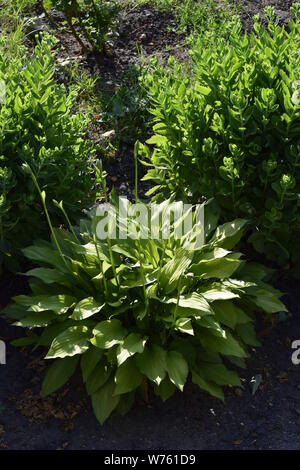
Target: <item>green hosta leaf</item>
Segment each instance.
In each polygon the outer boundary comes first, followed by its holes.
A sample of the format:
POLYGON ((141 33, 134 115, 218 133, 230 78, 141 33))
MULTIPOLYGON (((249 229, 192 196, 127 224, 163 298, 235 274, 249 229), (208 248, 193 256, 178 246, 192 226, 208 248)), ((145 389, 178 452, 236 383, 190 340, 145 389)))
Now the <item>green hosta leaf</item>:
MULTIPOLYGON (((209 302, 213 302, 217 300, 229 300, 234 298, 238 298, 239 296, 238 294, 220 287, 221 288, 215 288, 209 289, 205 291, 203 290, 200 294, 209 302)), ((214 308, 215 303, 212 307, 214 308)))
POLYGON ((192 260, 193 254, 187 250, 181 249, 175 253, 174 258, 167 263, 162 269, 160 273, 160 285, 166 295, 173 291, 176 287, 179 279, 182 275, 187 269, 190 265, 192 260))
MULTIPOLYGON (((187 309, 196 310, 202 315, 209 315, 213 314, 213 312, 209 304, 202 295, 195 292, 191 293, 193 294, 189 294, 182 296, 180 296, 178 304, 178 306, 182 308, 183 309, 187 309)), ((177 304, 177 299, 176 302, 177 304)))
POLYGON ((111 319, 113 320, 108 320, 98 323, 95 327, 93 331, 94 337, 91 341, 93 345, 103 349, 108 349, 112 347, 117 344, 120 344, 126 335, 127 331, 122 325, 120 321, 116 319, 111 319))
POLYGON ((120 400, 120 395, 114 395, 115 385, 113 378, 112 378, 104 384, 105 385, 92 395, 92 404, 95 415, 99 422, 103 424, 117 406, 120 400))
POLYGON ((202 327, 206 328, 211 329, 214 334, 222 338, 226 338, 226 332, 225 330, 221 328, 220 324, 214 318, 210 316, 208 317, 209 316, 197 319, 197 324, 202 327))
POLYGON ((237 325, 236 330, 237 333, 246 344, 252 346, 256 347, 261 346, 261 343, 257 339, 254 327, 252 323, 246 323, 248 324, 243 324, 237 325))
POLYGON ((93 370, 89 375, 86 382, 86 388, 89 395, 93 395, 96 392, 106 383, 112 372, 112 370, 109 366, 108 364, 103 361, 101 361, 101 362, 97 364, 93 370))
POLYGON ((279 300, 278 295, 268 290, 264 289, 257 289, 253 292, 255 292, 255 296, 252 298, 255 304, 263 310, 268 313, 274 313, 282 311, 287 311, 287 310, 284 304, 279 300))
POLYGON ((224 394, 222 388, 214 383, 206 380, 199 375, 199 374, 194 371, 192 371, 192 382, 197 385, 202 389, 206 391, 212 395, 213 396, 218 398, 222 400, 224 400, 224 394))
POLYGON ((138 367, 141 373, 145 375, 152 381, 159 385, 166 375, 166 352, 160 346, 154 345, 150 348, 146 348, 142 354, 137 355, 135 359, 138 367))
POLYGON ((241 382, 236 372, 228 370, 223 364, 203 364, 205 363, 197 365, 197 371, 199 372, 200 376, 205 378, 206 380, 214 382, 218 385, 224 385, 241 386, 241 382))
POLYGON ((165 401, 171 397, 174 393, 176 389, 175 385, 170 381, 168 377, 166 377, 160 384, 160 385, 155 384, 154 387, 154 391, 156 395, 161 397, 160 398, 164 401, 165 401))
POLYGON ((131 332, 119 346, 118 348, 117 355, 118 364, 119 366, 127 360, 128 358, 137 353, 142 353, 144 349, 147 339, 147 337, 143 338, 140 334, 132 333, 131 332))
POLYGON ((98 348, 92 346, 87 352, 82 355, 81 360, 81 367, 83 379, 84 382, 86 382, 88 378, 95 368, 103 356, 104 351, 98 348))
POLYGON ((213 308, 215 312, 217 319, 222 323, 230 328, 234 329, 238 323, 247 323, 251 321, 251 317, 247 316, 242 309, 234 304, 233 302, 219 300, 213 303, 213 308))
POLYGON ((143 380, 143 376, 140 372, 133 358, 131 358, 118 367, 115 377, 116 388, 114 394, 118 395, 130 392, 134 390, 139 387, 143 380))
POLYGON ((238 243, 241 238, 243 234, 243 230, 247 222, 246 220, 242 219, 237 219, 232 222, 226 223, 218 227, 217 228, 210 242, 217 246, 222 247, 225 249, 230 250, 238 243))
POLYGON ((88 297, 88 298, 81 300, 76 306, 70 318, 72 318, 76 320, 82 320, 90 317, 97 313, 99 313, 101 310, 105 305, 105 303, 100 303, 96 301, 93 297, 88 297))
POLYGON ((47 295, 33 296, 26 296, 22 295, 14 298, 14 300, 20 305, 27 306, 29 311, 39 312, 46 311, 52 311, 58 314, 62 314, 67 312, 76 302, 76 298, 68 295, 57 295, 51 296, 47 295))
POLYGON ((232 335, 228 332, 226 332, 226 339, 215 336, 203 330, 199 335, 199 339, 203 346, 203 347, 209 349, 207 350, 218 352, 224 355, 228 355, 240 357, 244 358, 248 356, 247 355, 243 348, 240 345, 236 339, 234 339, 232 335))
POLYGON ((39 314, 37 313, 29 315, 27 315, 22 319, 14 323, 14 325, 22 327, 34 328, 35 327, 44 327, 49 325, 56 317, 55 313, 49 312, 40 312, 39 314))
POLYGON ((31 270, 26 273, 26 276, 31 277, 35 277, 39 279, 45 283, 46 284, 51 284, 56 283, 64 285, 69 285, 68 279, 66 274, 59 271, 55 269, 45 268, 36 268, 31 270))
POLYGON ((24 306, 16 304, 10 304, 7 306, 2 310, 1 310, 0 314, 3 315, 8 318, 16 320, 20 320, 24 318, 28 313, 26 310, 26 306, 24 309, 24 306))
POLYGON ((78 362, 78 357, 66 357, 64 358, 55 360, 48 370, 42 385, 42 396, 46 396, 54 392, 64 385, 70 378, 74 373, 76 369, 78 362))
POLYGON ((90 344, 89 340, 90 336, 90 332, 88 327, 84 326, 72 326, 59 335, 54 339, 52 343, 49 351, 46 357, 47 359, 60 357, 61 358, 68 356, 72 356, 85 353, 89 348, 90 344))
POLYGON ((176 351, 169 351, 166 356, 166 369, 169 376, 171 382, 178 388, 179 388, 182 392, 188 375, 189 368, 188 370, 188 364, 180 353, 176 351))
POLYGON ((195 274, 195 275, 205 279, 213 278, 224 279, 229 277, 239 268, 243 261, 236 259, 226 257, 217 259, 201 261, 197 264, 191 266, 190 271, 195 274))
POLYGON ((188 318, 181 318, 177 320, 176 321, 176 329, 182 332, 193 336, 194 334, 194 330, 192 326, 191 320, 188 318))

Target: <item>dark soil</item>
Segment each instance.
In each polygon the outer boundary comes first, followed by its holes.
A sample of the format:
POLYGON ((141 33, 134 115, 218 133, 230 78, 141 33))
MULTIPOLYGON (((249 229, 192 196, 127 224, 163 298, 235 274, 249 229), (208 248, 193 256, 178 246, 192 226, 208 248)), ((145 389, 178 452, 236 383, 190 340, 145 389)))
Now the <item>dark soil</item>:
MULTIPOLYGON (((129 414, 124 417, 114 416, 102 427, 97 423, 78 374, 62 391, 47 399, 41 399, 40 390, 45 368, 42 350, 31 352, 29 348, 15 349, 9 343, 12 339, 23 336, 24 332, 19 328, 11 326, 4 320, 0 318, 0 339, 5 340, 8 352, 6 365, 0 365, 0 449, 183 449, 300 449, 300 366, 293 365, 291 359, 291 341, 300 338, 300 294, 298 282, 292 281, 280 282, 280 287, 287 293, 285 299, 292 316, 272 328, 264 324, 259 325, 258 332, 261 337, 262 347, 252 351, 252 357, 248 362, 248 369, 242 372, 244 388, 241 392, 236 389, 227 389, 225 404, 204 393, 190 383, 183 393, 179 392, 164 404, 154 396, 147 405, 139 398, 129 414), (256 393, 252 396, 252 377, 262 375, 262 381, 256 393)), ((100 77, 103 89, 113 89, 130 65, 138 62, 139 58, 136 43, 142 46, 144 57, 155 54, 165 61, 169 54, 175 54, 179 60, 188 56, 182 40, 176 33, 174 19, 170 14, 158 12, 150 8, 136 8, 122 17, 120 35, 112 57, 106 59, 92 56, 84 57, 78 46, 68 34, 61 35, 58 60, 76 59, 100 77), (166 50, 167 45, 171 45, 171 50, 166 50)), ((274 4, 282 24, 287 24, 288 11, 292 1, 254 1, 243 1, 243 19, 245 28, 251 28, 251 17, 266 4, 274 4)), ((110 178, 114 178, 119 187, 128 181, 131 188, 133 179, 132 150, 128 149, 109 168, 110 178)), ((12 296, 27 290, 24 278, 4 274, 1 280, 0 307, 4 307, 12 296)), ((108 129, 98 129, 102 132, 108 129)))

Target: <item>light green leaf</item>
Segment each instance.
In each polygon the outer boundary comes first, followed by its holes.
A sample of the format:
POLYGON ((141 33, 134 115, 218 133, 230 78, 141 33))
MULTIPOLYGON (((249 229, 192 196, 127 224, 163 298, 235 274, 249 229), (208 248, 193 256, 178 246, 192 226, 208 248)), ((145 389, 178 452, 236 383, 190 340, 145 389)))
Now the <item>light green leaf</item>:
POLYGON ((160 346, 154 345, 150 348, 146 348, 141 355, 140 353, 135 357, 136 363, 141 373, 145 375, 152 381, 159 385, 166 375, 166 353, 160 346))
POLYGON ((222 225, 218 226, 214 234, 214 235, 210 241, 212 243, 216 246, 222 247, 225 249, 230 250, 238 243, 241 238, 243 234, 243 230, 247 222, 246 220, 242 219, 237 219, 233 221, 226 223, 222 225))
POLYGON ((147 339, 147 337, 143 338, 140 334, 132 333, 131 332, 119 346, 118 348, 117 355, 118 364, 119 366, 123 363, 130 357, 136 353, 142 353, 144 349, 147 339))
POLYGON ((62 333, 57 336, 53 341, 46 357, 47 359, 56 358, 58 357, 63 358, 67 356, 72 356, 85 353, 89 349, 90 345, 89 341, 90 333, 88 327, 84 326, 72 326, 67 329, 62 333))
POLYGON ((166 369, 169 376, 170 380, 179 390, 183 391, 184 386, 187 378, 189 369, 188 368, 188 364, 180 353, 176 351, 169 351, 166 356, 166 369))
POLYGON ((22 295, 14 298, 17 304, 27 306, 27 310, 37 312, 48 311, 52 311, 58 314, 62 314, 67 312, 76 302, 76 298, 68 295, 55 295, 51 296, 47 295, 33 296, 26 296, 22 295))
POLYGON ((112 347, 117 344, 120 344, 126 335, 127 331, 122 325, 120 321, 116 319, 106 320, 101 322, 96 325, 93 331, 94 337, 91 341, 93 345, 97 346, 99 348, 104 349, 108 349, 112 347))
POLYGON ((183 249, 179 249, 176 253, 173 259, 170 260, 162 269, 160 273, 159 283, 165 294, 169 294, 171 292, 176 288, 178 281, 181 276, 187 269, 190 265, 193 257, 193 253, 183 249))
POLYGON ((76 306, 73 313, 70 317, 76 320, 82 320, 90 317, 97 313, 99 313, 101 310, 105 305, 105 303, 100 303, 96 301, 93 297, 88 297, 88 298, 81 300, 76 306))
POLYGON ((182 332, 193 336, 194 334, 194 332, 191 321, 189 318, 181 318, 176 321, 176 329, 177 329, 182 332))
POLYGON ((64 285, 68 285, 67 278, 66 274, 59 271, 55 269, 45 268, 36 268, 31 270, 26 273, 26 276, 31 277, 35 277, 39 279, 45 283, 46 284, 51 284, 56 283, 64 285))
POLYGON ((196 275, 204 279, 214 278, 223 279, 230 277, 240 266, 244 262, 241 260, 228 257, 223 257, 225 258, 221 258, 210 260, 205 260, 201 261, 197 264, 191 265, 190 271, 196 275))

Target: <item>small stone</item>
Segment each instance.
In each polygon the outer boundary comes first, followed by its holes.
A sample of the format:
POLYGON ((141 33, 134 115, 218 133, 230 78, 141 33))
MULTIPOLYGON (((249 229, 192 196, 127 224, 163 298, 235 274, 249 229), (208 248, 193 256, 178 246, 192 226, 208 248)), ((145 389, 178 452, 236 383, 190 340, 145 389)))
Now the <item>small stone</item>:
POLYGON ((113 141, 115 138, 116 134, 115 130, 111 130, 106 132, 102 134, 101 135, 101 139, 113 141))

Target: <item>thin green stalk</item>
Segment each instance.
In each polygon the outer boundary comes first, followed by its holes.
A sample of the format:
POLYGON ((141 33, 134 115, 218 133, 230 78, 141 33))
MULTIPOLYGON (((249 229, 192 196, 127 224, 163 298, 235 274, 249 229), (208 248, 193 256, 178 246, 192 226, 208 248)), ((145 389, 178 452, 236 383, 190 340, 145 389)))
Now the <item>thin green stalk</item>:
POLYGON ((107 283, 105 276, 105 274, 103 268, 103 262, 100 258, 100 256, 97 244, 96 236, 94 234, 93 239, 93 240, 95 247, 96 251, 98 260, 101 268, 101 271, 103 279, 104 289, 106 298, 110 297, 109 296, 108 288, 107 283))

